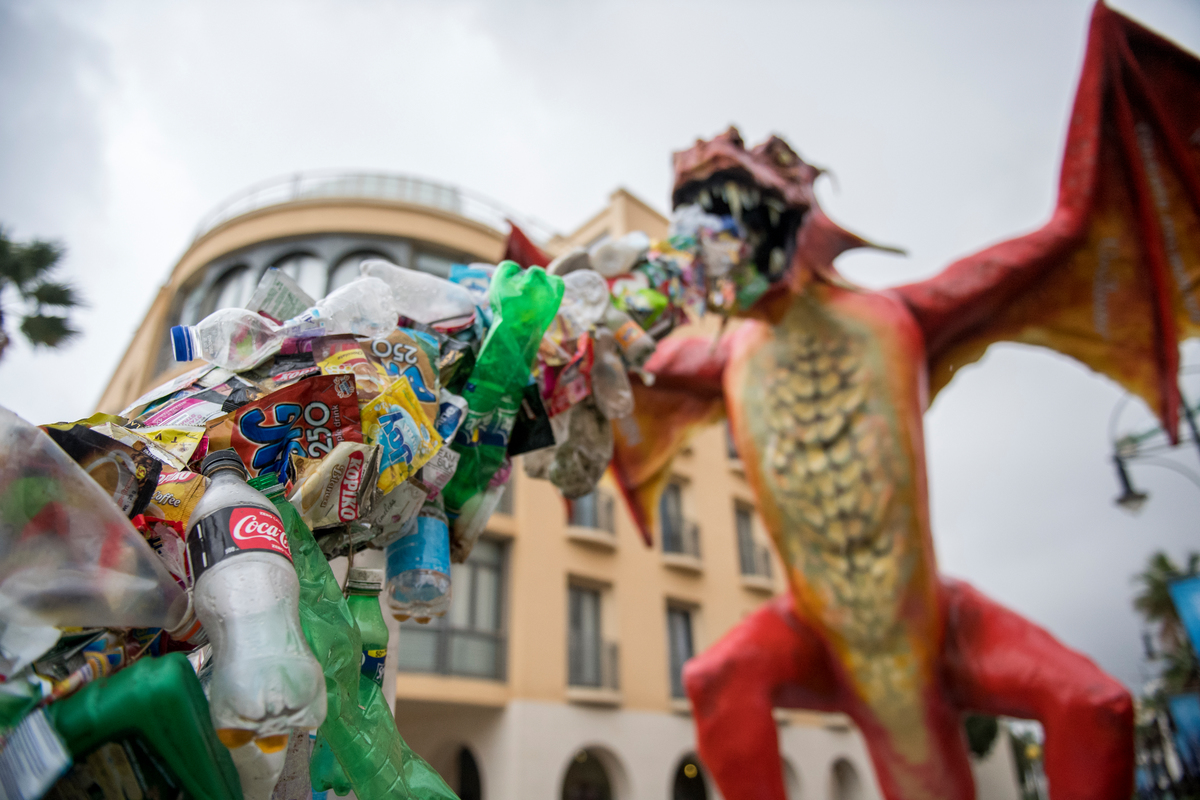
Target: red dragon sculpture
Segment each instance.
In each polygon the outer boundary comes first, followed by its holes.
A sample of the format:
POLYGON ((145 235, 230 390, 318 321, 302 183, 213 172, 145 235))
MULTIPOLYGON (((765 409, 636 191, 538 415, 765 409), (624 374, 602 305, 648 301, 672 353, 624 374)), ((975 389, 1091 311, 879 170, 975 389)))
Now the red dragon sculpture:
POLYGON ((1094 9, 1084 69, 1069 126, 1057 210, 1044 228, 961 259, 930 280, 876 292, 851 285, 832 265, 839 252, 870 244, 836 226, 819 209, 811 187, 818 173, 777 136, 748 150, 735 129, 675 155, 674 206, 696 204, 716 215, 736 216, 747 232, 746 251, 771 288, 747 306, 724 309, 747 319, 720 338, 669 337, 647 367, 658 377, 653 387, 635 385, 638 426, 618 428, 614 472, 648 543, 672 460, 695 427, 727 415, 762 517, 787 568, 792 594, 764 607, 687 665, 685 679, 698 731, 699 753, 727 800, 784 800, 773 706, 846 712, 864 733, 884 795, 890 800, 959 799, 975 796, 961 719, 969 711, 1041 720, 1046 732, 1045 768, 1055 800, 1127 800, 1132 789, 1133 723, 1130 693, 1088 659, 963 583, 939 577, 931 539, 922 418, 932 398, 958 370, 1000 339, 1042 345, 1070 355, 1145 399, 1169 432, 1178 430, 1178 341, 1200 332, 1200 60, 1101 4, 1094 9))

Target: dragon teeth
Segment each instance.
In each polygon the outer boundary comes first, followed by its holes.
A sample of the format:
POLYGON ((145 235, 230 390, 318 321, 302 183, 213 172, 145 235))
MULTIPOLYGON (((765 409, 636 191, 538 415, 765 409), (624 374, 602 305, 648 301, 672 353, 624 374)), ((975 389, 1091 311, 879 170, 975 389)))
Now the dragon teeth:
POLYGON ((784 251, 780 248, 776 247, 771 250, 769 258, 769 273, 772 275, 782 272, 785 267, 785 256, 784 251))
POLYGON ((698 195, 701 206, 706 210, 711 210, 713 205, 713 200, 711 195, 707 189, 702 189, 698 195))
POLYGON ((724 193, 731 208, 731 212, 736 219, 740 221, 742 214, 742 197, 738 186, 732 182, 726 182, 724 189, 724 193))

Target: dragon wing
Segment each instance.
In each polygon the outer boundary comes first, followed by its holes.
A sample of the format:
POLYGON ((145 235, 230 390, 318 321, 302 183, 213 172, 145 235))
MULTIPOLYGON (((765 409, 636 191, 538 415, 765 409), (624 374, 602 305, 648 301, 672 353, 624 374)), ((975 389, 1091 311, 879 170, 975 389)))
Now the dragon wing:
POLYGON ((1175 440, 1181 397, 1177 379, 1179 342, 1200 332, 1200 59, 1100 3, 1094 7, 1084 65, 1069 126, 1056 209, 1049 223, 1035 232, 993 246, 958 261, 930 280, 895 288, 915 314, 926 335, 931 396, 948 383, 957 369, 980 358, 993 341, 1012 341, 1045 346, 1071 356, 1111 378, 1146 401, 1175 440))
POLYGON ((615 448, 611 468, 617 483, 646 544, 651 546, 658 513, 658 501, 670 477, 672 462, 698 428, 718 421, 725 413, 722 378, 729 351, 730 334, 715 342, 711 336, 672 336, 662 340, 645 368, 656 376, 653 386, 647 386, 631 375, 635 404, 634 415, 614 425, 615 448))

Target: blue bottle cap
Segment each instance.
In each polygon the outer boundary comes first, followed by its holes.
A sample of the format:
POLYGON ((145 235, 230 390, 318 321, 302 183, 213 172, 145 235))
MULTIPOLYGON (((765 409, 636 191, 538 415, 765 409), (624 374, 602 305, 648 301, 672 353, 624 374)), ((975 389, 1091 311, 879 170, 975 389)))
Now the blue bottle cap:
POLYGON ((171 328, 171 337, 175 360, 178 362, 187 362, 193 360, 195 356, 192 340, 188 326, 177 325, 171 328))

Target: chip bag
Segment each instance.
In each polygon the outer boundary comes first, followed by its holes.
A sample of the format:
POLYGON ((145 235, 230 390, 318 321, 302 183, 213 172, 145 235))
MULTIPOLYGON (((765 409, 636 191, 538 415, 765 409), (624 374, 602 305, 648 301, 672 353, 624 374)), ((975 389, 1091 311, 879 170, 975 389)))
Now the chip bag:
POLYGON ((350 375, 321 375, 305 379, 270 394, 208 424, 209 450, 213 451, 233 447, 252 476, 273 472, 281 482, 286 482, 291 454, 316 459, 327 455, 341 442, 362 442, 359 412, 354 377, 350 375))
POLYGON ((314 529, 352 522, 366 513, 376 481, 380 448, 353 442, 341 442, 328 455, 318 460, 295 456, 296 466, 295 488, 289 500, 297 509, 307 525, 314 529))
POLYGON ((174 522, 186 524, 199 500, 207 489, 209 478, 197 473, 186 470, 160 475, 148 514, 174 522))
POLYGON ((396 380, 377 398, 366 404, 362 410, 362 431, 368 444, 381 444, 382 451, 377 488, 386 495, 412 475, 443 445, 442 441, 407 380, 396 380))
POLYGON ((314 338, 312 345, 312 355, 322 374, 353 374, 360 402, 366 402, 376 397, 384 390, 391 380, 383 369, 368 359, 360 343, 351 335, 337 335, 314 338))
POLYGON ((437 360, 439 343, 432 335, 405 328, 397 328, 386 336, 375 338, 366 346, 370 354, 381 366, 390 378, 405 377, 429 419, 436 419, 438 414, 440 381, 438 372, 434 366, 437 360))

